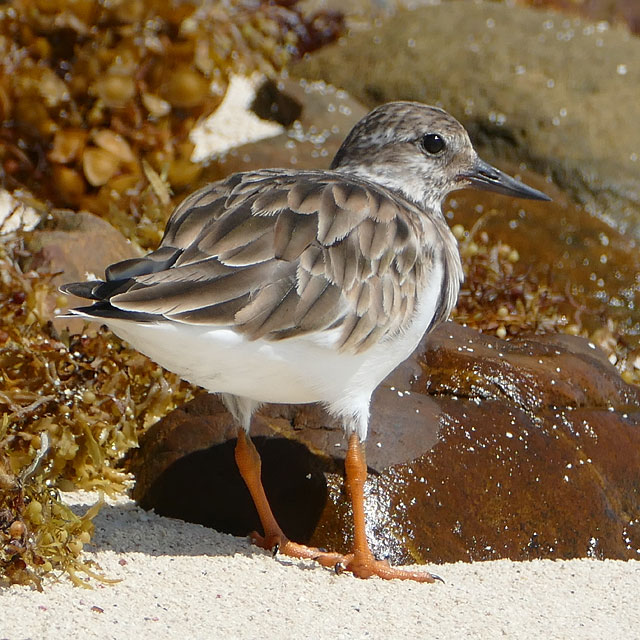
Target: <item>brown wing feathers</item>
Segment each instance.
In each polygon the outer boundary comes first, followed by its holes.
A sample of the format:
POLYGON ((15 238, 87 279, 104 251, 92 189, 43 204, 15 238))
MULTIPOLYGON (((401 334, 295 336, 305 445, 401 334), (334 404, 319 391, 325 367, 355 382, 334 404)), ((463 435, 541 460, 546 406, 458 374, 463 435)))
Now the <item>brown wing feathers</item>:
POLYGON ((416 262, 421 250, 417 225, 405 219, 394 199, 355 179, 308 173, 289 178, 267 170, 217 183, 189 197, 171 217, 161 247, 149 256, 114 270, 112 277, 134 278, 129 289, 110 298, 111 305, 124 311, 151 313, 185 323, 232 324, 250 338, 277 339, 333 327, 342 328, 342 348, 356 351, 405 326, 413 314, 417 282, 416 262))

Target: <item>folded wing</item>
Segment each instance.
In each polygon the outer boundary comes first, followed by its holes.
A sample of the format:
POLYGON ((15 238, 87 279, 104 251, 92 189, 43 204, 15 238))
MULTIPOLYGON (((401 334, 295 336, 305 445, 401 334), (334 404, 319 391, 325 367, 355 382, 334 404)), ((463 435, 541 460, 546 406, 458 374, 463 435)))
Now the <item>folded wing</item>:
POLYGON ((159 248, 145 257, 121 262, 107 268, 105 282, 67 284, 62 290, 96 301, 94 305, 77 310, 96 317, 116 317, 140 321, 173 321, 183 323, 233 327, 251 339, 263 338, 274 340, 339 328, 340 344, 344 350, 358 351, 405 328, 412 318, 418 288, 425 283, 431 269, 436 228, 425 236, 425 222, 416 223, 422 213, 408 203, 374 185, 354 177, 310 171, 291 174, 266 170, 235 175, 206 187, 188 197, 172 215, 159 248))

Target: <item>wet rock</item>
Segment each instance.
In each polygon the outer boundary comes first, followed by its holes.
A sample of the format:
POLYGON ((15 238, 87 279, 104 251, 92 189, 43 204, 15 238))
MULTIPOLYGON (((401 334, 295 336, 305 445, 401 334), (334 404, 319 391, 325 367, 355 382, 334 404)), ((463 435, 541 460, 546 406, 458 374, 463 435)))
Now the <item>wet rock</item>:
MULTIPOLYGON (((431 335, 401 368, 392 373, 377 392, 372 407, 372 430, 366 448, 371 472, 366 491, 369 530, 377 555, 398 561, 436 562, 488 558, 579 557, 584 556, 630 558, 640 553, 640 390, 624 383, 602 353, 583 339, 569 336, 547 336, 506 342, 448 322, 431 335)), ((127 462, 137 479, 133 496, 145 507, 170 516, 185 518, 242 536, 260 525, 233 460, 234 425, 214 396, 202 395, 185 407, 172 413, 150 430, 127 462)), ((348 549, 351 533, 348 502, 342 482, 344 446, 341 430, 317 406, 267 405, 254 422, 253 435, 263 458, 264 484, 283 527, 293 538, 328 548, 348 549)))
POLYGON ((571 14, 577 14, 595 21, 605 21, 618 24, 625 24, 635 34, 640 33, 640 6, 636 0, 589 0, 577 2, 573 0, 524 0, 526 4, 536 7, 547 7, 571 14))
MULTIPOLYGON (((153 508, 159 513, 207 525, 237 535, 244 535, 258 527, 259 523, 249 495, 236 467, 233 454, 236 430, 231 417, 215 396, 202 394, 193 401, 171 413, 148 431, 141 449, 130 451, 127 467, 137 475, 132 495, 145 509, 153 508)), ((256 420, 254 440, 263 458, 263 474, 265 486, 273 500, 272 507, 287 528, 303 539, 309 537, 326 501, 325 460, 314 455, 303 445, 287 438, 269 437, 278 435, 262 420, 256 420)), ((275 426, 289 422, 275 417, 275 426)))
MULTIPOLYGON (((450 226, 462 225, 466 231, 461 239, 463 252, 483 237, 491 247, 508 246, 514 252, 515 270, 529 283, 542 283, 557 295, 557 311, 560 329, 576 332, 581 331, 592 337, 607 331, 630 351, 638 349, 640 332, 640 254, 635 240, 578 207, 562 192, 533 173, 520 170, 515 166, 506 164, 501 167, 549 194, 554 202, 544 203, 506 198, 490 193, 467 190, 454 193, 442 208, 450 226)), ((471 263, 456 314, 457 319, 475 324, 466 314, 468 296, 477 295, 482 291, 487 275, 474 272, 471 263)), ((499 293, 507 300, 508 290, 499 293)), ((464 262, 473 261, 468 255, 464 262)))
POLYGON ((638 92, 640 69, 632 62, 640 57, 640 42, 625 30, 528 8, 468 1, 444 4, 399 12, 376 29, 355 31, 351 36, 306 58, 292 70, 299 76, 325 80, 342 87, 369 106, 396 99, 411 99, 441 105, 462 121, 490 160, 501 158, 528 163, 534 170, 552 175, 555 182, 599 217, 640 238, 640 192, 637 179, 639 163, 640 131, 634 124, 640 119, 638 92))
MULTIPOLYGON (((411 541, 396 549, 397 556, 433 562, 467 559, 555 557, 559 558, 582 557, 637 558, 640 547, 640 495, 638 489, 640 453, 640 394, 637 388, 625 385, 595 347, 584 340, 566 335, 508 342, 466 335, 464 329, 451 325, 452 332, 430 344, 422 361, 426 373, 415 385, 436 396, 441 410, 441 441, 423 459, 392 469, 376 481, 372 493, 379 501, 390 500, 390 523, 404 516, 403 535, 411 541)), ((378 525, 385 532, 384 521, 378 525)))
POLYGON ((250 108, 260 119, 274 121, 283 126, 288 127, 292 125, 301 115, 302 109, 302 104, 286 92, 279 89, 277 83, 271 79, 266 79, 258 89, 250 108))

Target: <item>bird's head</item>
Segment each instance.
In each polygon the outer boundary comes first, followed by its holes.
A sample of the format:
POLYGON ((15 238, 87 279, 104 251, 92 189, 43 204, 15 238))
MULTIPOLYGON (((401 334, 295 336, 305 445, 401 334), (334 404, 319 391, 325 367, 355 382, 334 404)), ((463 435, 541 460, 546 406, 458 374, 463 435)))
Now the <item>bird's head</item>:
POLYGON ((439 211, 442 200, 452 191, 467 187, 473 187, 528 199, 550 200, 545 194, 518 181, 480 159, 474 149, 465 128, 453 117, 441 109, 413 102, 392 102, 376 108, 356 124, 339 149, 331 165, 332 169, 353 173, 396 191, 427 209, 439 211))

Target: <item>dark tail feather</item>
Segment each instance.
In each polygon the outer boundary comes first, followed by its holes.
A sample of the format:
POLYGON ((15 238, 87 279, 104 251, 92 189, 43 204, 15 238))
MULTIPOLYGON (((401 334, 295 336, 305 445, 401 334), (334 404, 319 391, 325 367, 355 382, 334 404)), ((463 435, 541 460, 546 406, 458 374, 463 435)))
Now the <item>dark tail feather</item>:
POLYGON ((64 284, 59 287, 61 292, 92 300, 103 301, 108 300, 115 295, 130 288, 132 283, 131 279, 120 280, 107 282, 101 281, 90 281, 64 284))
POLYGON ((74 295, 82 298, 99 300, 102 298, 95 294, 95 289, 103 282, 99 281, 86 281, 84 282, 68 283, 60 286, 59 289, 62 293, 74 295))
POLYGON ((107 281, 114 281, 133 278, 137 276, 154 273, 168 269, 174 264, 182 252, 172 247, 162 247, 142 258, 135 258, 129 259, 110 265, 105 271, 107 281))
POLYGON ((172 247, 162 247, 147 256, 126 260, 110 265, 106 270, 106 281, 98 280, 65 284, 59 287, 61 292, 90 300, 96 300, 95 304, 70 310, 71 315, 76 314, 97 318, 112 319, 123 319, 140 322, 159 321, 159 316, 148 313, 125 311, 112 306, 108 300, 120 293, 125 292, 142 285, 136 285, 135 277, 158 272, 171 268, 182 252, 172 247))
POLYGON ((147 313, 125 311, 112 306, 108 301, 100 301, 92 305, 75 308, 70 311, 70 315, 80 315, 89 316, 98 319, 122 319, 137 322, 158 322, 160 316, 147 313))

